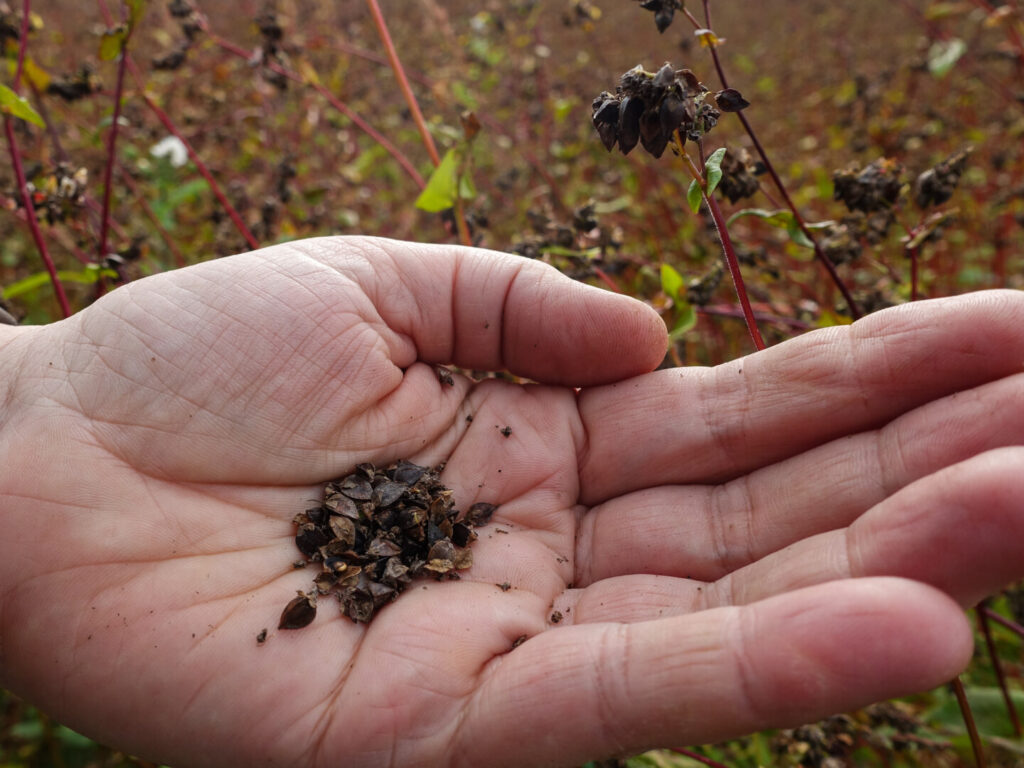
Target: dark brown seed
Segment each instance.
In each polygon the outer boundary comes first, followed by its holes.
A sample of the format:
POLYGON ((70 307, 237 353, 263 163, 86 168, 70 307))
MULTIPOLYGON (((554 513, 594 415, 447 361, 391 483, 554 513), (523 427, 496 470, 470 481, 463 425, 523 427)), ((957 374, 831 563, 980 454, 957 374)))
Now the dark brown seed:
POLYGON ((335 492, 327 495, 324 505, 331 513, 347 517, 353 520, 358 520, 359 516, 359 511, 355 502, 351 499, 343 495, 339 492, 335 492))
POLYGON ((257 638, 257 643, 262 644, 266 641, 268 629, 264 628, 258 633, 257 638))
POLYGON ((380 507, 388 507, 398 501, 407 490, 406 484, 388 480, 385 480, 374 488, 373 502, 380 507))
POLYGON ((370 481, 366 477, 362 477, 355 475, 349 475, 342 483, 339 489, 341 493, 351 499, 359 501, 367 501, 371 499, 373 491, 370 481))
POLYGON ((750 106, 750 102, 747 101, 738 90, 731 88, 727 88, 714 94, 714 97, 720 111, 725 112, 738 112, 750 106))
POLYGON ((295 538, 296 545, 301 552, 308 557, 314 558, 319 556, 319 548, 324 545, 329 541, 329 536, 321 529, 311 523, 300 524, 299 531, 295 538))
POLYGON ((392 480, 409 485, 413 485, 419 481, 422 476, 427 470, 427 468, 405 461, 398 461, 393 471, 389 473, 392 480))
POLYGON ((354 546, 356 533, 354 521, 349 518, 341 516, 333 516, 330 520, 329 527, 336 540, 342 542, 346 550, 354 546))
POLYGON ((318 507, 306 510, 306 516, 310 522, 317 526, 322 526, 326 524, 329 516, 329 510, 324 507, 318 507))
POLYGON ((640 137, 643 148, 656 158, 660 158, 668 144, 669 136, 663 132, 660 111, 648 110, 641 116, 640 125, 640 137))
POLYGON ((509 426, 505 426, 499 431, 503 436, 507 438, 512 434, 512 428, 509 426))
POLYGON ((299 629, 307 626, 314 620, 316 613, 316 602, 312 595, 301 593, 290 601, 282 613, 278 629, 299 629))
POLYGON ((620 151, 626 156, 636 146, 640 139, 639 125, 640 117, 643 113, 645 106, 642 100, 637 97, 627 97, 622 100, 620 107, 620 119, 618 129, 618 138, 620 151))
POLYGON ((470 507, 466 515, 465 522, 474 527, 480 527, 486 525, 497 508, 497 506, 493 504, 485 502, 477 502, 470 507))

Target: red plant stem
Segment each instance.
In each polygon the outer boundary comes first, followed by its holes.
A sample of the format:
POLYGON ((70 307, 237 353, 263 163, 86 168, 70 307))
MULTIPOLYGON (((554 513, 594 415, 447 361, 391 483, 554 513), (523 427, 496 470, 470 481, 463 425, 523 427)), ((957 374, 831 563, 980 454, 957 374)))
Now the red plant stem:
POLYGON ((4 115, 4 126, 14 171, 26 217, 32 236, 53 285, 57 300, 64 318, 70 317, 71 311, 65 291, 57 273, 56 267, 50 255, 39 226, 30 194, 14 132, 12 117, 4 115))
MULTIPOLYGON (((33 202, 30 195, 19 148, 16 139, 12 118, 8 115, 4 115, 4 127, 15 176, 30 231, 51 280, 60 309, 64 318, 70 317, 71 312, 66 293, 59 278, 56 267, 50 255, 38 223, 33 202)), ((21 80, 26 52, 31 8, 31 0, 24 0, 22 11, 22 22, 20 30, 18 57, 12 91, 16 94, 20 93, 21 80)))
MULTIPOLYGON (((330 105, 340 112, 391 155, 422 190, 426 185, 426 181, 409 160, 395 146, 319 82, 308 82, 301 75, 274 62, 267 61, 265 66, 292 81, 309 86, 322 96, 330 105)), ((212 32, 203 18, 203 28, 210 40, 220 48, 246 60, 250 58, 249 52, 212 32)))
POLYGON ((367 0, 367 4, 373 17, 378 33, 385 48, 391 68, 394 73, 407 104, 411 112, 422 140, 435 167, 440 165, 441 160, 420 108, 404 71, 377 0, 367 0))
MULTIPOLYGON (((740 111, 735 113, 746 131, 772 180, 790 210, 799 229, 812 244, 817 258, 825 268, 833 282, 841 292, 854 320, 863 316, 849 289, 839 275, 834 266, 824 253, 812 232, 790 196, 779 175, 771 162, 756 133, 744 113, 740 111)), ((723 88, 730 88, 715 45, 711 45, 709 49, 714 65, 723 88)), ((711 29, 711 18, 709 0, 703 0, 706 28, 711 29)))
POLYGON ((117 79, 115 89, 115 102, 111 127, 108 137, 107 148, 107 157, 104 169, 104 191, 102 207, 100 234, 96 260, 100 261, 107 256, 108 239, 110 224, 110 214, 112 191, 112 176, 116 153, 116 146, 123 95, 124 79, 127 61, 127 45, 130 32, 123 42, 118 65, 117 79))
POLYGON ((724 764, 685 748, 671 748, 669 751, 682 755, 711 768, 728 768, 724 764))
MULTIPOLYGON (((210 186, 211 190, 240 233, 254 251, 260 247, 258 242, 244 223, 236 209, 232 206, 209 170, 195 152, 191 145, 173 123, 170 118, 145 92, 145 84, 141 73, 124 50, 122 56, 126 66, 130 69, 145 103, 169 132, 181 141, 197 169, 210 186)), ((104 0, 99 0, 99 7, 107 25, 113 27, 113 20, 104 0)))
POLYGON ((986 764, 981 739, 961 679, 957 676, 951 683, 969 734, 977 768, 984 768, 986 764))
MULTIPOLYGON (((440 166, 441 159, 416 98, 412 90, 396 50, 377 0, 367 0, 368 6, 387 54, 390 65, 412 115, 424 145, 434 166, 440 166)), ((465 246, 472 246, 472 240, 465 214, 464 205, 458 188, 453 211, 459 238, 465 246)))
POLYGON ((765 349, 766 345, 760 333, 745 286, 734 247, 728 232, 726 223, 714 194, 705 195, 704 199, 708 205, 721 241, 730 273, 737 293, 746 323, 755 347, 759 351, 765 349))
POLYGON ((987 617, 1000 624, 1011 631, 1024 638, 1024 625, 1019 624, 984 606, 983 611, 987 617))
POLYGON ((984 600, 975 610, 979 627, 984 637, 987 649, 1015 734, 1019 738, 1024 734, 1019 716, 1015 705, 1009 691, 1006 678, 995 644, 988 619, 985 611, 986 607, 984 600))
MULTIPOLYGON (((786 326, 798 331, 810 331, 814 326, 801 320, 765 312, 754 311, 754 316, 760 322, 786 326)), ((743 311, 737 309, 733 306, 707 306, 694 308, 698 315, 727 317, 744 319, 743 311)))
POLYGON ((911 301, 917 301, 919 297, 919 247, 907 247, 908 256, 910 260, 911 274, 911 301))

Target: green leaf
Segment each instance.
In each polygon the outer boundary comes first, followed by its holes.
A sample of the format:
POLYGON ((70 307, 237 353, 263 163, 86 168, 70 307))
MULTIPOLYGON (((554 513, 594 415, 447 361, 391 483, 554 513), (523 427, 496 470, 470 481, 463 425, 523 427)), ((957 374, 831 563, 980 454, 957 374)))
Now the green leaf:
POLYGON ((662 290, 676 302, 679 298, 679 292, 685 282, 677 270, 668 264, 662 264, 660 273, 662 290))
POLYGON ((127 25, 122 24, 113 29, 109 29, 102 34, 98 56, 101 61, 109 61, 114 59, 121 54, 128 36, 129 30, 127 25))
POLYGON ((695 178, 689 186, 687 193, 687 199, 689 206, 695 214, 699 211, 703 196, 703 190, 695 178))
POLYGON ((714 192, 721 180, 723 175, 721 168, 721 164, 726 152, 726 148, 722 147, 715 151, 707 160, 705 164, 705 174, 707 181, 707 189, 706 194, 709 196, 714 192))
POLYGON ((697 314, 695 308, 688 302, 684 299, 680 299, 675 302, 675 307, 677 319, 669 333, 670 341, 675 341, 684 334, 695 326, 697 322, 697 314))
POLYGON ((7 86, 0 84, 0 111, 7 114, 34 124, 40 127, 45 127, 45 123, 41 117, 32 107, 27 100, 19 96, 7 86))
POLYGON ((938 41, 931 46, 928 53, 928 68, 931 74, 938 78, 943 78, 950 72, 967 50, 967 45, 961 38, 951 38, 951 39, 938 41))
MULTIPOLYGON (((95 265, 89 265, 84 270, 78 271, 61 270, 57 272, 58 279, 63 283, 93 284, 97 282, 100 277, 118 278, 117 272, 109 269, 101 269, 95 265)), ((37 273, 7 286, 2 292, 4 298, 10 299, 22 295, 32 293, 50 282, 50 276, 46 271, 37 273)))
POLYGON ((454 206, 456 199, 456 189, 461 199, 472 199, 476 194, 476 190, 471 179, 465 175, 459 176, 459 161, 458 152, 453 148, 447 152, 439 165, 435 168, 423 190, 415 202, 417 208, 432 213, 437 213, 454 206))
MULTIPOLYGON (((731 226, 736 220, 748 216, 753 216, 761 219, 771 226, 785 230, 794 243, 807 248, 813 248, 814 244, 804 233, 799 226, 792 212, 787 210, 771 210, 752 208, 747 208, 736 212, 728 220, 727 224, 731 226)), ((835 222, 829 221, 811 223, 806 225, 808 229, 813 230, 825 229, 835 222)))

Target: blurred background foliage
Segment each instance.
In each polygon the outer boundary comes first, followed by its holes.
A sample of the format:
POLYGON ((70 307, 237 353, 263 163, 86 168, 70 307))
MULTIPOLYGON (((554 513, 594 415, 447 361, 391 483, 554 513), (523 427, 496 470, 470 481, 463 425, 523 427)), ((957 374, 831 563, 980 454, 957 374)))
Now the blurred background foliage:
MULTIPOLYGON (((423 202, 423 184, 438 177, 365 3, 306 0, 173 0, 169 2, 45 0, 31 5, 22 90, 40 125, 12 118, 12 127, 47 249, 74 312, 126 281, 260 246, 316 235, 361 234, 455 243, 461 218, 473 243, 546 261, 578 279, 632 295, 653 305, 675 331, 665 364, 714 364, 752 351, 731 284, 721 276, 721 248, 705 212, 692 214, 685 198, 691 179, 677 158, 606 152, 591 122, 592 101, 635 65, 688 67, 714 91, 721 87, 708 51, 679 11, 664 32, 635 0, 421 0, 381 0, 381 8, 440 156, 454 149, 456 212, 423 202), (109 150, 122 45, 128 57, 113 153, 109 150), (108 214, 103 203, 108 168, 112 195, 108 214)), ((914 248, 920 296, 943 296, 987 287, 1024 288, 1024 4, 914 0, 713 1, 714 28, 728 81, 752 103, 745 113, 800 211, 823 242, 862 310, 871 311, 912 298, 909 254, 914 248), (882 221, 852 212, 834 196, 836 172, 849 178, 877 161, 898 181, 882 221), (960 152, 969 152, 949 201, 923 208, 914 202, 916 177, 960 152)), ((962 719, 951 692, 943 689, 791 731, 766 733, 700 750, 697 757, 664 750, 631 759, 629 766, 756 765, 962 765, 972 760, 962 719)), ((748 136, 732 115, 725 115, 705 144, 706 154, 723 145, 756 175, 751 197, 733 200, 719 193, 765 339, 771 344, 816 327, 851 321, 844 298, 791 224, 748 136)), ((28 226, 7 147, 0 158, 0 307, 22 323, 49 323, 63 314, 28 226)), ((149 765, 95 744, 0 690, 0 767, 149 765)), ((1024 766, 1024 751, 980 635, 978 660, 964 677, 992 765, 1024 766)), ((6 59, 0 81, 12 87, 20 47, 21 0, 0 0, 0 39, 6 59)), ((997 626, 993 638, 1017 706, 1021 707, 1020 637, 997 626)), ((1009 621, 1024 622, 1017 592, 990 606, 1009 621)))

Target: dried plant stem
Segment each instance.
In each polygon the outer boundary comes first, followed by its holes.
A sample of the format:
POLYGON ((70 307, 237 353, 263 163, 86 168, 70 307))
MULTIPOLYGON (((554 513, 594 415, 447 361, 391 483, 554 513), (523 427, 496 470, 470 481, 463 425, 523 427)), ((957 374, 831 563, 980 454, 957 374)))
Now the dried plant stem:
POLYGON ((1005 674, 995 644, 986 612, 986 604, 984 600, 975 610, 979 628, 984 637, 987 649, 1015 734, 1019 738, 1024 734, 1019 716, 1015 705, 1009 691, 1005 674))
MULTIPOLYGON (((389 32, 382 12, 377 0, 366 0, 381 40, 385 48, 390 65, 415 122, 424 145, 434 166, 440 166, 441 159, 416 98, 412 90, 389 32)), ((465 215, 464 206, 461 197, 457 192, 453 212, 460 239, 465 246, 472 246, 472 240, 465 215)))
POLYGON ((951 683, 968 731, 977 768, 985 768, 986 764, 981 739, 961 680, 958 676, 951 683))
MULTIPOLYGON (((766 345, 759 331, 754 313, 748 296, 736 253, 728 231, 727 224, 716 199, 713 194, 702 194, 703 200, 710 210, 723 250, 725 258, 743 313, 746 324, 755 348, 759 351, 765 349, 766 345)), ((704 185, 704 176, 696 167, 684 150, 680 154, 694 178, 700 184, 704 185)), ((683 147, 683 137, 677 133, 678 146, 683 147)))
MULTIPOLYGON (((31 234, 51 281, 63 318, 70 317, 71 312, 66 293, 58 275, 57 270, 43 238, 29 190, 20 152, 14 131, 13 118, 4 114, 4 128, 16 181, 31 234)), ((30 0, 24 0, 22 8, 22 21, 20 31, 18 56, 12 90, 18 95, 20 89, 27 44, 31 6, 30 0)))
MULTIPOLYGON (((854 320, 864 316, 849 289, 839 275, 835 267, 822 250, 819 243, 792 199, 748 119, 742 111, 735 113, 739 119, 772 180, 792 214, 799 229, 813 246, 816 257, 825 268, 833 282, 841 292, 854 320)), ((710 45, 709 50, 722 87, 729 88, 729 84, 715 45, 710 45)), ((711 17, 709 0, 703 2, 706 28, 711 29, 711 17)), ((693 25, 699 28, 699 22, 691 13, 685 13, 693 25)))

